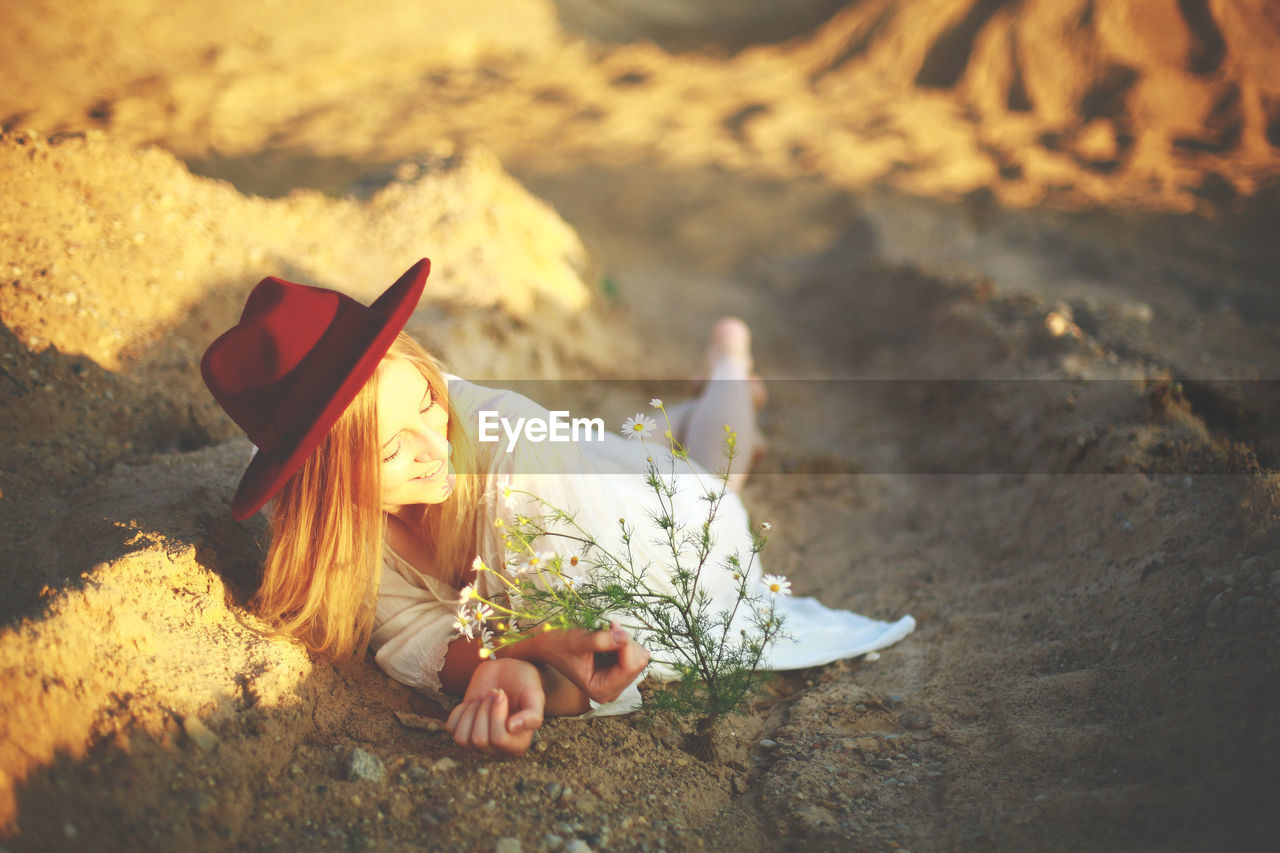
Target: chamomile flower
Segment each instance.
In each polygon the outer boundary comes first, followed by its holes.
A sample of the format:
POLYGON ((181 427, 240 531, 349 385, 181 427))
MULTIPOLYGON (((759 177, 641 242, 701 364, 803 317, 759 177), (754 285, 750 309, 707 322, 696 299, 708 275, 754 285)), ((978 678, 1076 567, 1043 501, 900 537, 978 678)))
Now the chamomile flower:
POLYGON ((463 603, 473 599, 481 597, 473 584, 469 584, 460 591, 460 599, 463 603))
POLYGON ((454 625, 455 630, 460 634, 470 639, 474 639, 474 630, 477 624, 475 617, 465 603, 459 607, 454 625))
POLYGON ((762 578, 762 583, 771 595, 775 596, 780 595, 787 596, 791 594, 791 588, 790 581, 781 576, 765 574, 762 578))
POLYGON ((761 524, 761 529, 764 531, 768 531, 772 529, 772 524, 766 521, 761 524))
POLYGON ((630 439, 638 439, 656 435, 657 429, 657 422, 642 413, 637 413, 624 421, 621 428, 623 435, 630 439))
POLYGON ((661 409, 663 406, 663 401, 659 398, 655 397, 648 402, 651 407, 661 409))
POLYGON ((505 507, 509 510, 513 510, 516 508, 517 500, 516 494, 511 485, 509 477, 504 477, 499 480, 497 485, 505 507))

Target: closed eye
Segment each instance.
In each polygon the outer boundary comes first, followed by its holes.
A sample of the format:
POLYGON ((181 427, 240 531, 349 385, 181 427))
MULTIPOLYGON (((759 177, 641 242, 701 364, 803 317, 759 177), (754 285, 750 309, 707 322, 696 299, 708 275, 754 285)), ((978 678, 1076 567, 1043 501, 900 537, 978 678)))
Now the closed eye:
MULTIPOLYGON (((434 388, 428 382, 419 411, 420 415, 424 415, 432 409, 437 403, 437 397, 434 388)), ((401 447, 398 443, 396 449, 382 459, 383 463, 389 463, 395 460, 399 454, 401 447)))

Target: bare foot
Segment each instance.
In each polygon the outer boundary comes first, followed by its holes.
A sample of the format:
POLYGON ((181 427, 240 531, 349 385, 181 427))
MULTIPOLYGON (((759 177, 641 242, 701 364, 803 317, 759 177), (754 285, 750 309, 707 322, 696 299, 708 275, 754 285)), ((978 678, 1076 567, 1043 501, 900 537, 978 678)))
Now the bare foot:
POLYGON ((751 350, 751 332, 745 322, 736 317, 724 317, 712 327, 707 353, 707 368, 704 377, 750 380, 751 386, 752 404, 757 412, 763 407, 767 399, 767 392, 763 381, 754 371, 751 350))

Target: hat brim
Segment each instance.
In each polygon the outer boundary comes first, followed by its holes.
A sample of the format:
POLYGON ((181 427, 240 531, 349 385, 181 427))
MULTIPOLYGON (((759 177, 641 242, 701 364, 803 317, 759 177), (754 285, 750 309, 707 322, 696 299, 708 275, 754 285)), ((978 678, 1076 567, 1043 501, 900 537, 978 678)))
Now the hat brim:
POLYGON ((430 269, 430 261, 424 258, 415 264, 368 307, 386 318, 358 359, 354 361, 317 417, 296 443, 283 454, 274 455, 259 451, 252 458, 236 490, 231 507, 232 516, 237 520, 244 520, 260 510, 297 471, 316 448, 374 373, 394 340, 415 310, 422 294, 430 269))

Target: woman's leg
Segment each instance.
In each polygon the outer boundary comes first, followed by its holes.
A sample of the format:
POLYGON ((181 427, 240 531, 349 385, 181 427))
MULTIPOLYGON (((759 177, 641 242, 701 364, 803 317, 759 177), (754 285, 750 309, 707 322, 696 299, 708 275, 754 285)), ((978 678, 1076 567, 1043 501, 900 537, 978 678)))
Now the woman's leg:
POLYGON ((754 376, 750 345, 750 330, 740 319, 730 317, 721 320, 713 327, 708 352, 708 372, 703 390, 680 415, 681 424, 677 431, 690 455, 699 465, 713 472, 724 469, 726 462, 724 454, 725 424, 736 432, 736 451, 729 486, 734 491, 740 490, 755 457, 765 446, 756 422, 756 410, 763 402, 763 387, 759 378, 754 376))

